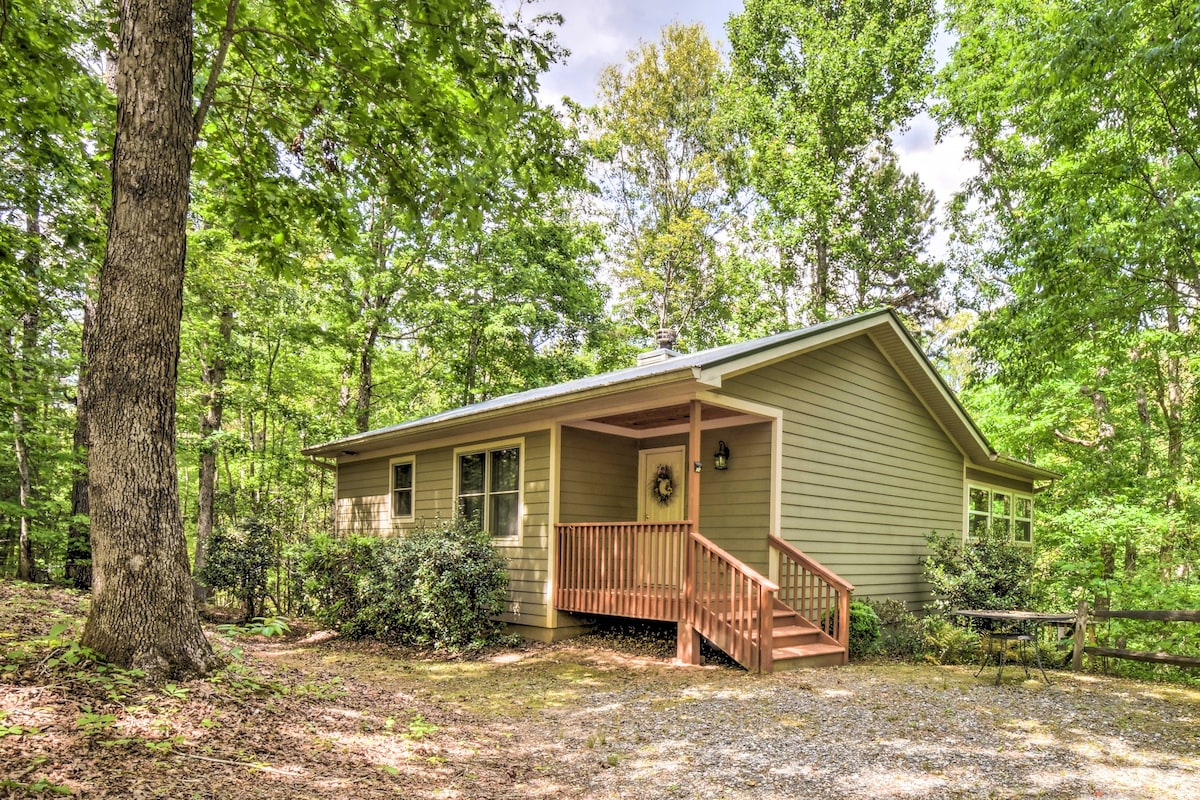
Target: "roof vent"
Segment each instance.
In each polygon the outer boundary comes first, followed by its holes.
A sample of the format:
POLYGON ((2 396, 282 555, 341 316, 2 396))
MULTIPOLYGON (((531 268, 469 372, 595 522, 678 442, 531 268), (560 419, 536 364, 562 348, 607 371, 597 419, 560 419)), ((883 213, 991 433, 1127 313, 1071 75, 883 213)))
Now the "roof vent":
POLYGON ((661 328, 656 333, 657 349, 637 355, 637 363, 639 367, 662 362, 679 355, 673 348, 677 340, 677 334, 672 328, 661 328))

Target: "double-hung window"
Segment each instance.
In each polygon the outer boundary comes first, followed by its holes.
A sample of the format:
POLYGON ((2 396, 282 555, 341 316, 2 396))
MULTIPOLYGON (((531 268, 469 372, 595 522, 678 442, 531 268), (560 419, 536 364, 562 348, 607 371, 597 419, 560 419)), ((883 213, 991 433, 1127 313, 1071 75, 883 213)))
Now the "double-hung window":
POLYGON ((1019 544, 1031 544, 1033 524, 1033 497, 1004 489, 971 485, 968 490, 967 528, 969 536, 978 537, 989 531, 1009 541, 1019 544))
POLYGON ((412 456, 400 459, 393 459, 390 463, 390 509, 392 522, 412 522, 415 517, 415 460, 412 456))
POLYGON ((520 463, 521 449, 519 444, 506 444, 478 450, 462 451, 457 454, 457 510, 460 515, 477 520, 483 529, 496 538, 518 539, 520 528, 520 463))

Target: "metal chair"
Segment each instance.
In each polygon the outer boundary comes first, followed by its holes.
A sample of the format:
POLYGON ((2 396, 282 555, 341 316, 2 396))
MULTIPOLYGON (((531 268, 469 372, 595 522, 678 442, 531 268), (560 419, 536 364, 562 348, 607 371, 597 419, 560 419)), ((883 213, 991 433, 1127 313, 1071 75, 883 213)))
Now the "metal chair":
POLYGON ((1050 682, 1042 664, 1036 636, 1028 633, 1009 631, 1003 632, 989 631, 984 634, 987 641, 987 647, 981 659, 981 664, 974 676, 979 676, 993 655, 998 655, 998 667, 995 684, 1000 684, 1007 656, 1008 646, 1013 643, 1017 644, 1019 661, 1025 672, 1026 678, 1031 677, 1028 666, 1027 649, 1028 644, 1032 643, 1037 666, 1046 684, 1050 682))

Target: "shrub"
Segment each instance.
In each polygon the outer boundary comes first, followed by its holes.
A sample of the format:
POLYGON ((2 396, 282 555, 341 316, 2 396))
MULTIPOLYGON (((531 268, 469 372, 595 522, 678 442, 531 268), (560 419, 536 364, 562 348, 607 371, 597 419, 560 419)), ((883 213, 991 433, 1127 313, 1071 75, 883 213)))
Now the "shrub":
POLYGON ((505 564, 488 537, 474 521, 459 520, 424 524, 401 537, 390 539, 349 538, 340 540, 324 537, 315 540, 301 560, 306 600, 319 620, 350 636, 369 637, 451 650, 478 648, 495 638, 502 625, 493 619, 503 611, 508 579, 505 564))
POLYGON ((851 658, 862 658, 879 652, 881 634, 879 618, 871 606, 864 602, 856 600, 850 603, 849 610, 850 625, 849 630, 849 654, 851 658))
POLYGON ((261 605, 266 595, 268 570, 276 563, 276 537, 271 527, 255 518, 246 518, 233 528, 222 527, 213 530, 208 542, 207 561, 196 576, 201 582, 213 589, 231 591, 243 605, 245 622, 261 615, 261 605))
POLYGON ((886 656, 901 659, 919 658, 926 653, 927 647, 919 618, 909 610, 904 602, 891 598, 875 601, 864 598, 864 602, 868 602, 880 620, 880 635, 879 652, 886 656))
POLYGON ((1002 534, 988 532, 978 538, 972 538, 964 543, 955 533, 945 537, 933 532, 926 537, 930 554, 923 559, 924 574, 934 596, 933 608, 944 613, 957 609, 972 608, 1005 610, 1031 607, 1033 600, 1031 589, 1032 560, 1027 550, 1009 543, 1002 534))
POLYGON ((931 615, 921 620, 926 651, 926 659, 937 664, 959 664, 972 662, 979 656, 980 638, 978 634, 963 626, 954 623, 941 616, 931 615))
POLYGON ((381 539, 359 536, 339 538, 322 534, 313 538, 297 560, 300 579, 301 609, 329 627, 352 633, 353 623, 359 616, 364 601, 366 577, 374 571, 378 550, 383 543, 381 539))

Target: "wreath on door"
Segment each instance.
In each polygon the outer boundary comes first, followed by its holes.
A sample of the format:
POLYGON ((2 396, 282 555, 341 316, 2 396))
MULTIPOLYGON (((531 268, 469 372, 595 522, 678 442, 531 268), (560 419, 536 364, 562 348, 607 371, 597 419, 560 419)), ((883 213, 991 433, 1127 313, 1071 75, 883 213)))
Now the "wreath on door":
POLYGON ((661 505, 666 505, 670 503, 674 495, 675 487, 672 471, 669 465, 662 464, 656 468, 654 477, 651 483, 651 492, 657 502, 661 505))

